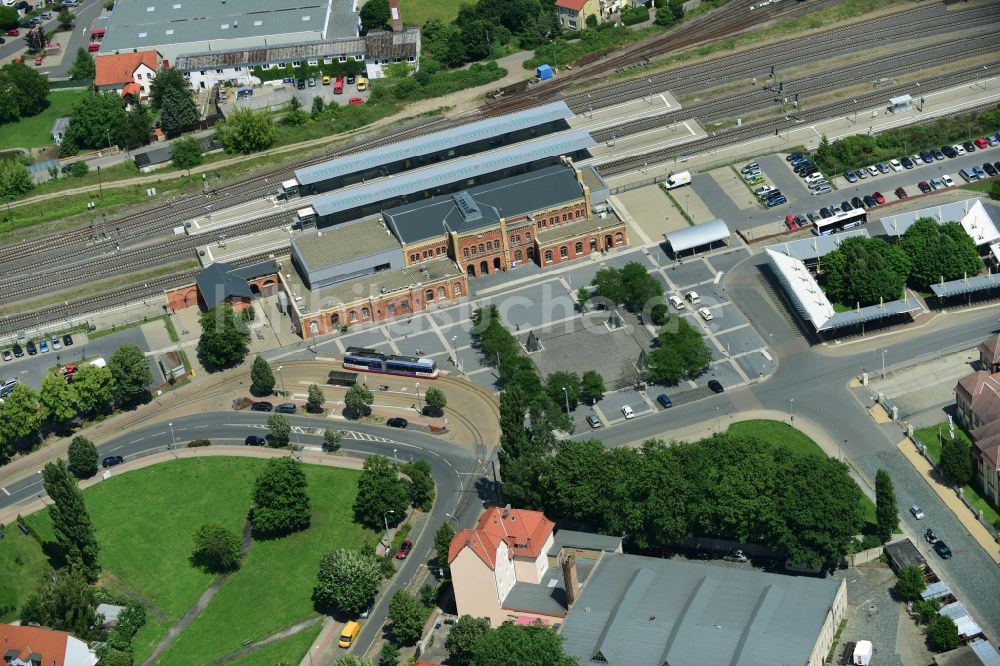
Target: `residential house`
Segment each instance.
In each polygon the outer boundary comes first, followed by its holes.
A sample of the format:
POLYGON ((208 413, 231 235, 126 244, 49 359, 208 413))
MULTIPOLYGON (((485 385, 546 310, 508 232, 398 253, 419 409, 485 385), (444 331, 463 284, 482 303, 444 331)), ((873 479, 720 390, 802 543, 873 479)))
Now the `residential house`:
POLYGON ((94 666, 98 661, 96 655, 90 650, 85 642, 65 632, 34 626, 16 626, 8 624, 0 624, 0 647, 3 651, 4 663, 10 666, 94 666))
POLYGON ((94 87, 98 92, 115 91, 122 95, 132 95, 144 100, 149 98, 151 82, 155 79, 161 59, 157 51, 148 50, 118 54, 98 55, 95 59, 95 74, 94 87))
POLYGON ((955 388, 957 421, 968 430, 973 440, 974 474, 985 495, 995 504, 1000 504, 1000 335, 993 335, 978 346, 980 369, 962 378, 955 388))
POLYGON ((581 30, 586 27, 586 17, 593 15, 600 21, 602 17, 599 0, 556 0, 555 8, 558 20, 561 26, 566 29, 581 30))

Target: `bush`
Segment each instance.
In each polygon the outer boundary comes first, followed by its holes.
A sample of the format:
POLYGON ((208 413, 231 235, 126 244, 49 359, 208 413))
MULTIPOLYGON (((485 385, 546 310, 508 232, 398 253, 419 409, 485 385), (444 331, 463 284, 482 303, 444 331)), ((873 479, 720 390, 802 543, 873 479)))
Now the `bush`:
POLYGON ((70 168, 70 175, 77 177, 81 177, 85 176, 89 172, 89 168, 86 162, 81 160, 81 161, 74 162, 70 168))
POLYGON ((640 7, 628 8, 621 11, 621 20, 624 25, 634 25, 649 20, 649 9, 644 6, 638 6, 640 7))
POLYGON ((650 314, 653 324, 657 326, 662 326, 666 324, 669 316, 668 307, 664 304, 661 303, 654 306, 651 310, 650 314))
POLYGON ((950 617, 946 616, 938 615, 929 622, 927 629, 927 637, 933 648, 940 652, 945 652, 957 648, 960 642, 960 638, 956 624, 950 617))
POLYGON ((211 441, 204 439, 196 439, 198 440, 193 440, 187 444, 187 448, 207 447, 211 445, 211 441))

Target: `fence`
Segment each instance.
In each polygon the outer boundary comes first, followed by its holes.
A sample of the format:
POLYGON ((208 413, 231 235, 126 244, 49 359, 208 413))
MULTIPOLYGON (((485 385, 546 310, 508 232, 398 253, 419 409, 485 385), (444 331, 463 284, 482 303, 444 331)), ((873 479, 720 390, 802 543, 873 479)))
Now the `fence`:
POLYGON ((881 545, 876 547, 848 555, 844 558, 849 566, 852 567, 878 560, 884 552, 884 546, 881 545))

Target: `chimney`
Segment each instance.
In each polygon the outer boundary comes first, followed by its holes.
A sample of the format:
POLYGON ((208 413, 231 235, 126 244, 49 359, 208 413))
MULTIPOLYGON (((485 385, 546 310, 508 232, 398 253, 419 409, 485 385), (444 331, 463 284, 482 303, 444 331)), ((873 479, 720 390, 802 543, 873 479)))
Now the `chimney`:
POLYGON ((403 29, 403 23, 401 18, 398 0, 389 0, 390 20, 391 27, 393 32, 401 32, 403 29))
POLYGON ((574 553, 570 553, 562 560, 562 568, 566 593, 567 610, 572 608, 579 594, 579 589, 578 576, 574 553))

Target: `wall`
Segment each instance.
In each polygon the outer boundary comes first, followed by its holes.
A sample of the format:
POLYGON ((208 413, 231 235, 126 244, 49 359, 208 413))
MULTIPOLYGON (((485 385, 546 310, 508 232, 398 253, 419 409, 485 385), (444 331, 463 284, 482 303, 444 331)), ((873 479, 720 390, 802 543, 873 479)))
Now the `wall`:
POLYGON ((469 276, 479 276, 485 274, 491 274, 499 270, 508 270, 507 258, 503 246, 503 235, 499 226, 485 231, 456 237, 454 250, 456 261, 469 276), (486 262, 487 270, 483 270, 483 261, 486 262))
POLYGON ((411 245, 404 245, 402 251, 405 264, 407 266, 413 265, 424 261, 449 255, 447 238, 442 237, 424 242, 411 245))
POLYGON ((398 247, 393 247, 383 251, 341 262, 331 266, 306 271, 300 262, 297 249, 293 250, 292 260, 309 289, 317 289, 328 285, 346 281, 374 273, 377 266, 388 264, 390 268, 382 270, 397 270, 403 268, 404 263, 402 250, 398 247))
POLYGON ((534 558, 530 558, 518 556, 514 557, 514 564, 517 581, 522 582, 536 584, 541 583, 544 573, 548 570, 549 562, 546 554, 551 549, 554 544, 554 533, 550 533, 538 556, 534 558))
POLYGON ((175 311, 198 305, 199 301, 197 287, 196 283, 192 283, 169 290, 165 292, 166 304, 171 311, 175 311))
POLYGON ((845 618, 847 613, 847 602, 846 581, 841 580, 831 608, 818 635, 817 641, 807 662, 808 666, 823 666, 826 662, 826 658, 832 645, 841 620, 845 618))
POLYGON ((627 231, 623 222, 615 226, 611 226, 589 233, 551 243, 542 244, 536 240, 536 261, 543 267, 551 266, 567 261, 590 255, 594 252, 602 252, 609 249, 628 245, 627 231), (562 256, 562 248, 566 248, 566 256, 562 256), (607 242, 607 235, 611 235, 611 243, 607 242), (582 244, 578 250, 578 243, 582 244))
POLYGON ((452 562, 450 568, 457 610, 459 615, 469 614, 475 617, 488 617, 495 627, 506 618, 501 609, 494 574, 478 555, 469 548, 463 548, 452 562))

